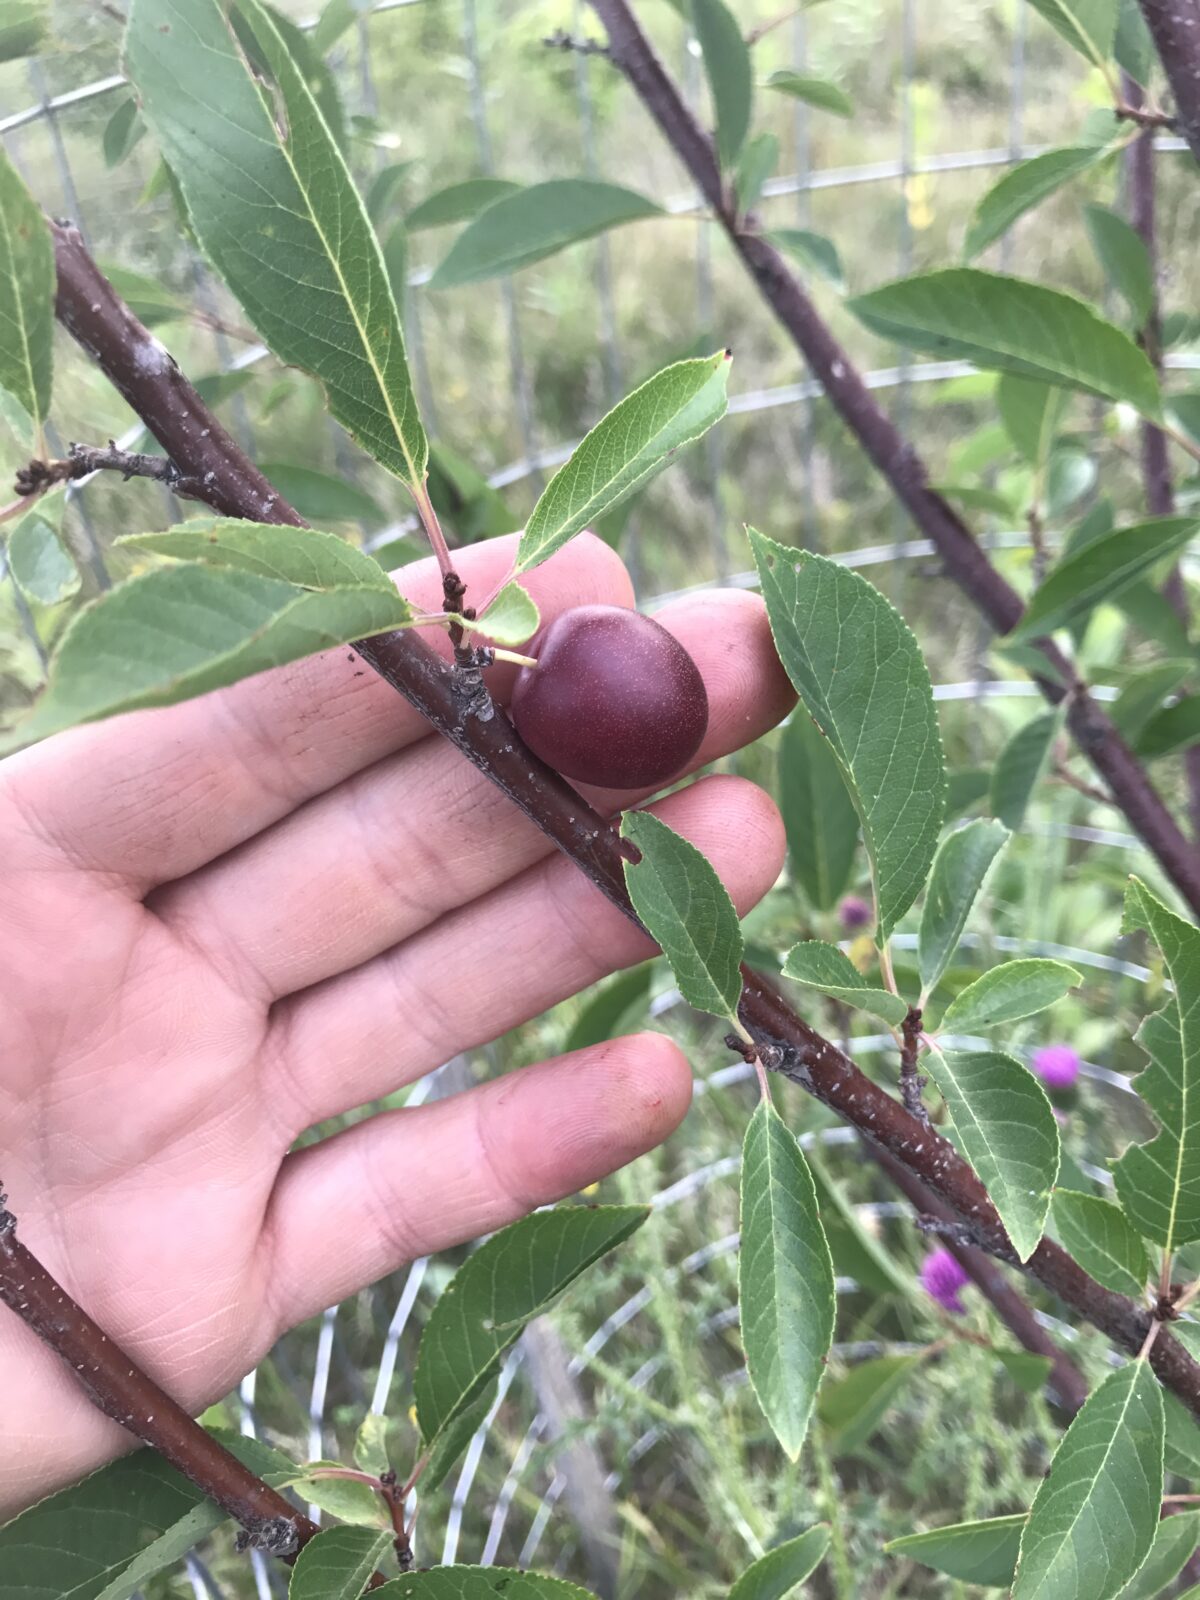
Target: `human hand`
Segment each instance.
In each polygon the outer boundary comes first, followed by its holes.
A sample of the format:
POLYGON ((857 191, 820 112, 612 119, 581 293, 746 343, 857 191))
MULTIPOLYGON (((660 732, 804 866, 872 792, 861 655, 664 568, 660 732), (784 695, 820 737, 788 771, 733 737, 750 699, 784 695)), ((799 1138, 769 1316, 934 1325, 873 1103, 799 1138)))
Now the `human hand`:
MULTIPOLYGON (((614 1041, 496 1079, 450 1099, 376 1116, 301 1152, 288 1152, 304 1129, 384 1095, 650 952, 648 943, 506 798, 347 650, 336 650, 181 705, 72 731, 0 766, 0 1171, 24 1240, 84 1308, 171 1394, 194 1413, 230 1389, 286 1329, 415 1257, 490 1231, 627 1163, 673 1130, 690 1104, 690 1069, 673 1043, 654 1033, 614 1041)), ((95 1410, 63 1366, 16 1317, 0 1306, 0 1515, 10 1513, 130 1446, 130 1436, 95 1410)), ((676 603, 657 615, 690 649, 706 680, 711 720, 697 765, 751 742, 782 717, 792 699, 756 596, 726 591, 676 603)), ((743 912, 774 882, 784 854, 780 821, 768 796, 740 779, 710 776, 655 808, 710 856, 743 912)), ((585 535, 527 579, 545 619, 580 603, 631 604, 628 576, 605 545, 585 535)), ((460 569, 472 592, 490 591, 511 562, 512 539, 464 551, 460 569)), ((432 561, 404 571, 402 588, 423 606, 437 607, 441 588, 432 561)), ((639 798, 587 792, 603 810, 639 798)), ((512 673, 495 668, 492 689, 503 700, 512 673)))

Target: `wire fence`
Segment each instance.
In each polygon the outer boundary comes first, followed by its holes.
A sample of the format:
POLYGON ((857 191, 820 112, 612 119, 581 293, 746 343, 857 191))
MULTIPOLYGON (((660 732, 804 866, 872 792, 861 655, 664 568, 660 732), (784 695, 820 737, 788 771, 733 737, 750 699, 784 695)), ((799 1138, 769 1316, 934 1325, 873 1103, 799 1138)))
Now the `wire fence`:
MULTIPOLYGON (((794 171, 767 180, 766 199, 794 199, 796 224, 809 225, 813 194, 871 184, 898 185, 903 194, 920 177, 1003 169, 1044 149, 1024 139, 1028 36, 1025 5, 1014 2, 1007 144, 921 157, 914 136, 915 63, 920 41, 916 0, 900 0, 900 70, 896 156, 848 166, 813 168, 810 108, 796 101, 790 148, 794 171)), ((543 1546, 550 1515, 566 1491, 566 1479, 539 1448, 551 1435, 551 1418, 526 1398, 527 1424, 501 1473, 481 1548, 464 1550, 464 1517, 493 1437, 493 1420, 523 1381, 524 1350, 519 1344, 504 1363, 495 1405, 471 1442, 458 1473, 440 1550, 424 1549, 420 1559, 533 1562, 543 1546)), ((81 226, 87 225, 63 128, 80 109, 117 94, 127 80, 115 74, 51 95, 41 61, 29 64, 30 103, 0 117, 0 135, 16 155, 15 136, 39 123, 45 126, 64 203, 81 226)), ((510 280, 501 289, 509 388, 516 410, 522 454, 488 476, 497 490, 530 481, 536 489, 578 442, 538 438, 519 300, 510 280)), ((396 1376, 415 1328, 436 1293, 436 1276, 422 1257, 383 1285, 392 1297, 365 1403, 379 1415, 408 1403, 396 1376)), ((337 1446, 329 1409, 344 1334, 339 1307, 330 1307, 302 1348, 311 1369, 292 1375, 307 1421, 310 1456, 320 1457, 337 1446)), ((733 396, 729 412, 746 417, 794 407, 806 536, 819 525, 813 499, 816 405, 824 391, 810 374, 793 383, 733 396)), ((570 1362, 567 1375, 576 1382, 612 1341, 649 1309, 656 1294, 670 1293, 737 1250, 732 1233, 685 1257, 670 1283, 646 1284, 610 1313, 570 1362)), ((601 237, 593 256, 604 404, 618 399, 636 362, 622 347, 609 243, 601 237)), ((471 123, 481 175, 495 171, 487 103, 487 65, 475 0, 458 0, 471 123)), ((902 430, 910 426, 915 391, 974 371, 966 362, 903 360, 865 374, 869 388, 889 393, 892 412, 902 430)), ((377 0, 358 15, 354 56, 342 59, 341 84, 348 104, 374 116, 373 50, 385 15, 423 0, 377 0)), ((752 587, 753 573, 727 570, 721 430, 707 438, 701 480, 716 580, 752 587)), ((837 556, 856 569, 886 565, 894 575, 935 554, 928 540, 914 538, 898 510, 893 540, 837 556)), ((595 59, 577 55, 573 80, 585 175, 606 177, 594 106, 595 59)), ((409 275, 406 327, 423 414, 436 435, 439 415, 423 354, 421 292, 430 274, 418 270, 409 275)), ((981 715, 985 702, 1036 697, 1036 687, 1025 681, 997 679, 980 669, 969 678, 936 686, 939 701, 967 701, 981 715)), ((1139 983, 1150 977, 1146 970, 1105 953, 998 938, 992 948, 1052 955, 1139 983)), ((739 1158, 729 1154, 661 1190, 650 1202, 661 1211, 735 1176, 739 1158)), ((1139 840, 1121 830, 1042 821, 1031 828, 1120 851, 1133 863, 1145 853, 1139 840)), ((713 298, 712 223, 696 226, 694 269, 700 324, 710 325, 713 298)), ((213 332, 213 354, 220 372, 239 372, 267 359, 261 344, 235 352, 220 329, 213 332)), ((658 1422, 644 1432, 604 1481, 609 1494, 618 1494, 625 1474, 664 1437, 658 1422)), ((220 1597, 223 1590, 200 1554, 190 1555, 185 1572, 195 1596, 220 1597)), ((642 592, 643 564, 635 541, 626 552, 644 606, 652 609, 704 585, 655 595, 642 592)), ((901 207, 894 266, 900 275, 913 267, 913 238, 907 205, 901 207)), ((689 99, 699 106, 703 86, 692 40, 677 65, 689 99)), ((1121 1095, 1127 1080, 1099 1062, 1087 1062, 1082 1070, 1096 1090, 1121 1095)), ((237 1394, 245 1433, 258 1431, 256 1374, 248 1375, 237 1394)), ((751 1069, 739 1062, 699 1077, 700 1096, 744 1079, 751 1069)), ((801 8, 790 28, 796 70, 806 71, 811 21, 801 8)), ((44 663, 45 649, 28 606, 9 578, 17 620, 44 663)), ((256 1555, 253 1581, 262 1600, 284 1591, 279 1576, 256 1555)), ((672 215, 702 214, 704 204, 695 193, 679 193, 663 202, 672 215)), ((85 520, 86 548, 94 579, 107 581, 100 544, 85 520)), ((434 1073, 412 1090, 406 1103, 412 1107, 441 1092, 442 1074, 434 1073)), ((992 549, 1025 547, 1029 535, 1015 528, 987 536, 992 549)), ((379 549, 413 527, 403 520, 372 533, 367 546, 379 549)), ((233 410, 233 430, 253 452, 253 429, 244 404, 233 410)), ((212 302, 206 265, 196 259, 193 278, 198 305, 212 302)), ((647 1361, 630 1379, 634 1391, 650 1387, 662 1362, 647 1361)), ((804 1136, 837 1148, 856 1139, 848 1128, 804 1136)), ((901 1206, 878 1204, 858 1209, 874 1221, 905 1214, 901 1206)), ((858 1054, 892 1048, 889 1035, 854 1040, 858 1054)), ((87 519, 88 479, 69 489, 75 511, 87 519)), ((655 1000, 655 1016, 665 1017, 681 1002, 673 990, 655 1000)), ((1163 154, 1183 149, 1183 141, 1163 135, 1154 143, 1163 154)), ((731 1308, 705 1325, 714 1334, 737 1316, 731 1308)), ((1200 357, 1171 356, 1172 367, 1196 368, 1200 357)), ((584 0, 576 0, 576 27, 584 29, 584 0)), ((1093 689, 1098 699, 1114 699, 1115 687, 1093 689)), ((846 1355, 878 1354, 878 1346, 857 1347, 846 1355)), ((856 1285, 842 1278, 838 1291, 852 1293, 856 1285)), ((134 428, 122 443, 131 445, 143 430, 134 428)))

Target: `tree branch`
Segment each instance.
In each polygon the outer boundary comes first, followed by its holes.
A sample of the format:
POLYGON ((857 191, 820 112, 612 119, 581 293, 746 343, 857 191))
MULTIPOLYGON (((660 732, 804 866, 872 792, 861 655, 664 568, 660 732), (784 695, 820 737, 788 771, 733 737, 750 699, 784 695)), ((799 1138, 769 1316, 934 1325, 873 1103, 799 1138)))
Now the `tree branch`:
POLYGON ((1165 69, 1176 104, 1178 125, 1195 158, 1200 162, 1200 0, 1140 0, 1141 9, 1157 51, 1165 69))
MULTIPOLYGON (((59 270, 58 312, 123 394, 136 394, 136 408, 169 456, 208 487, 213 507, 229 515, 301 526, 301 518, 268 484, 169 360, 152 375, 144 372, 145 331, 101 277, 75 229, 53 229, 59 270)), ((566 781, 526 750, 500 707, 489 720, 464 715, 454 671, 409 631, 367 639, 357 646, 364 659, 509 796, 623 913, 637 922, 624 882, 622 841, 610 821, 594 811, 566 781)), ((1002 1224, 977 1176, 950 1144, 864 1075, 850 1058, 795 1014, 766 979, 744 968, 740 1015, 769 1067, 801 1085, 918 1177, 987 1250, 1008 1248, 1002 1224)), ((1150 1313, 1096 1283, 1058 1246, 1044 1240, 1025 1267, 1033 1277, 1132 1354, 1145 1342, 1150 1313)), ((1164 1385, 1200 1416, 1200 1366, 1165 1332, 1154 1343, 1150 1360, 1164 1385)), ((211 1438, 191 1424, 194 1431, 168 1441, 172 1459, 224 1507, 223 1486, 211 1473, 211 1438)), ((0 1255, 6 1301, 51 1345, 56 1337, 42 1306, 32 1311, 8 1252, 0 1255)), ((97 1329, 101 1368, 132 1364, 97 1329)), ((117 1419, 130 1426, 128 1405, 117 1419)))
MULTIPOLYGON (((929 486, 923 462, 878 404, 780 252, 764 237, 743 227, 732 199, 724 193, 712 142, 686 106, 625 0, 590 0, 608 33, 611 59, 630 82, 721 221, 737 253, 846 424, 922 532, 934 542, 950 573, 999 634, 1009 632, 1023 614, 1021 598, 991 563, 957 512, 929 486)), ((1106 782, 1120 808, 1193 910, 1200 915, 1200 856, 1182 832, 1141 766, 1063 654, 1048 639, 1040 641, 1050 671, 1034 681, 1052 704, 1067 699, 1067 724, 1083 753, 1106 782)))

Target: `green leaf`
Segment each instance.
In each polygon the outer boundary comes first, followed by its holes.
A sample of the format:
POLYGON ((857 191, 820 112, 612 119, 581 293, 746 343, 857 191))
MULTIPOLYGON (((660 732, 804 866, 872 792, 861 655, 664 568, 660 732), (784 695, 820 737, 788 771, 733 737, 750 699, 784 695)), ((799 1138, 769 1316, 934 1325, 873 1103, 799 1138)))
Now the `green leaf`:
POLYGON ((9 535, 7 557, 12 578, 28 601, 41 605, 55 605, 77 594, 81 586, 81 576, 73 558, 63 543, 54 524, 39 511, 33 511, 20 520, 9 535))
POLYGON ((1200 696, 1189 695, 1160 710, 1148 720, 1136 740, 1134 746, 1136 753, 1146 759, 1156 759, 1188 748, 1200 741, 1200 696))
POLYGON ((27 455, 33 455, 35 448, 36 434, 32 418, 29 413, 9 391, 0 386, 0 418, 11 431, 15 438, 19 449, 27 455))
POLYGON ((534 601, 518 582, 512 581, 504 586, 472 629, 500 646, 516 646, 531 638, 538 628, 540 621, 540 614, 534 601))
POLYGON ((776 246, 822 276, 840 290, 844 287, 844 276, 841 260, 836 244, 824 235, 802 228, 783 228, 769 231, 766 236, 776 246))
POLYGON ((1063 714, 1057 709, 1036 717, 1019 729, 1007 742, 996 762, 991 783, 990 806, 996 817, 1012 832, 1020 831, 1032 795, 1046 768, 1054 742, 1062 726, 1063 714))
POLYGON ((941 358, 968 360, 987 370, 1008 372, 1129 404, 1152 420, 1160 417, 1161 403, 1156 375, 1147 357, 1125 333, 1099 316, 1089 305, 1073 296, 1027 280, 965 267, 939 270, 892 282, 846 303, 871 330, 912 349, 941 358))
POLYGON ((1048 1357, 1036 1355, 1024 1350, 1010 1350, 996 1346, 993 1353, 1011 1379, 1026 1393, 1035 1394, 1045 1387, 1054 1362, 1048 1357))
POLYGON ((0 148, 0 384, 38 424, 47 416, 51 392, 53 315, 56 278, 52 244, 47 223, 4 151, 0 148))
POLYGON ((744 945, 736 911, 713 866, 701 852, 649 812, 627 811, 622 817, 621 832, 642 854, 639 863, 623 862, 628 891, 638 916, 667 959, 684 1000, 698 1009, 734 1019, 741 990, 740 966, 744 945))
POLYGON ((875 1291, 880 1295, 897 1295, 910 1299, 914 1292, 914 1279, 902 1271, 895 1256, 861 1221, 854 1204, 824 1166, 818 1148, 813 1148, 806 1157, 816 1190, 820 1215, 836 1270, 855 1279, 862 1288, 875 1291))
POLYGON ((1023 615, 1009 636, 1013 640, 1042 636, 1088 613, 1102 602, 1110 601, 1161 561, 1181 551, 1200 530, 1200 519, 1193 517, 1161 517, 1111 531, 1074 553, 1063 556, 1034 593, 1023 615))
MULTIPOLYGON (((26 1600, 125 1600, 156 1574, 173 1565, 205 1535, 225 1521, 225 1514, 155 1452, 143 1448, 40 1502, 0 1528, 0 1566, 6 1590, 26 1600)), ((216 1431, 214 1436, 241 1461, 277 1487, 296 1473, 289 1459, 253 1440, 216 1431)))
POLYGON ((766 82, 766 87, 784 93, 809 105, 848 119, 854 115, 854 103, 840 87, 826 79, 801 75, 789 69, 773 72, 766 82))
POLYGON ((415 163, 410 160, 389 163, 381 168, 372 179, 366 192, 365 201, 368 216, 374 226, 378 229, 387 221, 403 195, 405 184, 415 163))
POLYGON ((389 1470, 391 1466, 388 1444, 390 1425, 388 1417, 375 1411, 368 1411, 356 1434, 354 1448, 354 1462, 359 1469, 379 1475, 389 1470))
POLYGON ((728 1600, 785 1600, 815 1569, 827 1552, 831 1531, 827 1524, 819 1524, 805 1533, 774 1548, 748 1568, 729 1592, 728 1600))
POLYGON ((350 522, 376 527, 385 521, 385 515, 371 495, 343 477, 331 475, 300 465, 275 461, 260 462, 260 469, 271 483, 302 517, 315 523, 350 522))
POLYGON ((1149 581, 1139 581, 1115 597, 1115 604, 1145 637, 1159 644, 1167 653, 1179 656, 1187 654, 1190 649, 1189 631, 1162 592, 1149 581))
POLYGON ((758 202, 765 184, 778 163, 780 151, 779 141, 773 134, 760 134, 747 142, 742 151, 738 162, 735 183, 738 212, 745 213, 758 202))
POLYGON ((1054 1195, 1052 1206, 1053 1225, 1062 1244, 1099 1283, 1116 1292, 1140 1299, 1150 1278, 1151 1266, 1142 1238, 1131 1226, 1119 1206, 1093 1195, 1060 1188, 1054 1195))
POLYGON ((428 486, 430 497, 444 526, 448 523, 454 530, 460 542, 469 543, 513 531, 520 521, 507 506, 503 498, 472 463, 442 443, 432 443, 428 486))
POLYGON ((746 1130, 741 1177, 741 1237, 739 1261, 739 1299, 742 1333, 750 1380, 766 1419, 791 1461, 798 1459, 833 1335, 836 1306, 832 1260, 818 1214, 814 1184, 799 1144, 769 1103, 760 1101, 746 1130))
POLYGON ((977 819, 947 836, 937 851, 923 908, 918 941, 918 962, 924 998, 933 992, 955 953, 973 905, 989 869, 1011 835, 1001 823, 986 819, 977 819))
POLYGON ((936 847, 945 800, 942 749, 928 671, 911 631, 879 591, 858 574, 804 550, 782 547, 750 528, 749 537, 776 646, 787 674, 829 742, 861 821, 874 883, 880 945, 886 940, 924 885, 936 847))
POLYGON ((980 485, 945 482, 930 483, 930 488, 943 497, 955 502, 968 510, 988 513, 1010 519, 1016 514, 1010 497, 996 490, 980 485))
POLYGON ((1110 714, 1117 729, 1127 741, 1133 741, 1156 710, 1160 708, 1164 699, 1195 671, 1197 662, 1187 659, 1173 659, 1155 664, 1131 674, 1113 705, 1110 714))
POLYGON ((344 587, 367 586, 398 599, 394 586, 372 558, 338 536, 312 529, 249 522, 230 518, 196 518, 169 530, 122 536, 116 542, 118 546, 183 561, 196 561, 276 579, 311 590, 334 590, 344 587))
POLYGON ((1119 1199, 1134 1228, 1169 1251, 1200 1237, 1200 931, 1167 909, 1136 877, 1127 887, 1123 931, 1145 928, 1161 951, 1176 994, 1164 1009, 1144 1021, 1136 1037, 1151 1060, 1134 1085, 1161 1125, 1161 1131, 1150 1143, 1129 1146, 1112 1168, 1119 1199))
POLYGON ((574 1023, 563 1046, 564 1053, 569 1053, 614 1037, 623 1018, 636 1006, 644 1011, 648 1003, 653 966, 651 962, 645 962, 620 974, 595 990, 574 1023))
POLYGON ((299 1468, 293 1487, 306 1503, 310 1503, 344 1523, 374 1532, 392 1527, 391 1518, 379 1495, 370 1485, 358 1480, 327 1476, 318 1471, 314 1476, 310 1469, 342 1469, 339 1461, 316 1461, 299 1468))
POLYGON ((236 568, 190 564, 145 572, 111 589, 73 615, 51 659, 47 688, 11 737, 23 744, 73 725, 140 708, 172 704, 356 638, 409 625, 414 615, 405 601, 376 584, 315 590, 236 568))
POLYGON ((132 95, 121 102, 106 123, 102 139, 102 147, 106 167, 111 170, 120 165, 128 156, 145 132, 145 126, 140 117, 137 102, 132 95))
POLYGON ((1027 1519, 1024 1513, 953 1525, 903 1536, 883 1546, 888 1554, 903 1555, 956 1579, 984 1587, 1006 1587, 1011 1584, 1016 1567, 1021 1535, 1027 1519))
POLYGON ((999 1051, 940 1051, 932 1048, 922 1059, 946 1103, 963 1151, 988 1191, 1020 1260, 1025 1261, 1036 1247, 1042 1235, 1060 1159, 1060 1135, 1049 1100, 1039 1082, 1019 1061, 999 1051))
POLYGON ((1160 1600, 1193 1555, 1200 1540, 1200 1512, 1187 1511, 1160 1518, 1149 1554, 1137 1573, 1119 1593, 1116 1600, 1160 1600))
POLYGON ((789 865, 813 910, 830 911, 848 887, 853 867, 859 832, 858 817, 831 745, 802 708, 792 715, 782 731, 778 753, 780 801, 787 837, 789 865))
POLYGON ((408 289, 408 266, 409 258, 408 235, 403 223, 397 222, 388 231, 382 242, 382 250, 385 269, 390 286, 403 320, 408 289))
POLYGON ((274 90, 258 82, 228 23, 224 0, 133 0, 126 44, 127 67, 165 156, 181 186, 195 233, 264 339, 281 360, 314 374, 324 385, 333 415, 375 459, 414 489, 424 481, 428 450, 409 376, 400 322, 377 241, 337 145, 281 35, 258 0, 240 0, 240 12, 250 26, 277 85, 274 90))
POLYGON ((1065 963, 1043 958, 1024 958, 997 965, 974 981, 953 1000, 943 1015, 939 1030, 962 1034, 1022 1019, 1052 1006, 1082 980, 1081 974, 1065 963))
POLYGON ((519 574, 541 563, 596 518, 620 504, 632 492, 668 464, 678 450, 707 431, 726 412, 729 354, 723 351, 706 358, 678 362, 660 371, 619 403, 584 438, 541 495, 530 516, 518 546, 515 570, 519 574))
POLYGON ((421 1477, 424 1492, 429 1496, 444 1481, 478 1430, 484 1423, 496 1399, 498 1388, 497 1378, 493 1376, 474 1399, 465 1405, 437 1435, 429 1450, 426 1465, 421 1477))
POLYGON ((963 250, 964 259, 970 261, 1006 232, 1019 218, 1074 178, 1104 160, 1111 152, 1103 146, 1084 145, 1046 151, 1011 168, 977 203, 968 228, 963 250))
MULTIPOLYGON (((105 276, 148 329, 187 315, 188 308, 159 280, 107 259, 98 262, 105 276)), ((250 369, 235 375, 247 380, 253 376, 250 369)), ((234 372, 220 376, 234 377, 234 372)))
POLYGON ((496 201, 517 192, 521 185, 507 180, 490 177, 481 177, 450 185, 428 196, 407 213, 404 223, 410 232, 465 221, 475 217, 496 201))
POLYGON ((826 1443, 831 1456, 838 1458, 853 1453, 865 1445, 881 1424, 922 1358, 918 1355, 904 1354, 884 1356, 860 1362, 838 1381, 823 1385, 818 1403, 818 1416, 828 1435, 826 1443))
POLYGON ((437 1301, 423 1331, 413 1383, 418 1418, 423 1439, 429 1445, 450 1426, 496 1377, 504 1352, 516 1341, 528 1321, 542 1312, 585 1271, 638 1229, 651 1214, 646 1206, 567 1206, 530 1215, 493 1236, 468 1258, 437 1301))
POLYGON ((48 30, 49 0, 3 0, 0 10, 0 63, 37 54, 48 30))
MULTIPOLYGON (((259 0, 261 9, 277 32, 296 71, 300 74, 336 143, 344 147, 346 140, 345 116, 336 79, 305 31, 277 7, 266 0, 259 0)), ((235 33, 256 74, 272 85, 280 86, 270 55, 263 49, 242 10, 235 5, 230 14, 235 33)))
POLYGON ((988 795, 991 779, 989 770, 980 766, 950 771, 947 775, 946 815, 948 820, 969 809, 988 795))
POLYGON ((496 1567, 449 1566, 410 1573, 371 1592, 380 1600, 596 1600, 592 1593, 563 1580, 536 1573, 496 1567))
POLYGON ((1155 299, 1154 271, 1146 246, 1138 232, 1125 219, 1104 206, 1089 204, 1084 208, 1085 220, 1092 244, 1109 284, 1128 304, 1136 328, 1143 328, 1150 316, 1155 299))
POLYGON ((716 126, 716 148, 721 169, 732 170, 750 125, 753 95, 753 77, 750 52, 743 38, 738 20, 723 0, 692 0, 692 19, 712 97, 716 126))
POLYGON ((1164 1416, 1161 1390, 1146 1360, 1137 1360, 1110 1374, 1090 1396, 1069 1426, 1035 1498, 1022 1539, 1012 1600, 1112 1600, 1143 1563, 1156 1534, 1163 1483, 1164 1416))
POLYGON ((1141 85, 1147 85, 1158 58, 1156 51, 1137 0, 1120 0, 1114 51, 1117 64, 1141 85))
POLYGON ((391 1531, 377 1532, 368 1528, 345 1526, 321 1531, 301 1551, 295 1562, 288 1588, 288 1600, 359 1600, 368 1580, 391 1546, 394 1535, 391 1531))
POLYGON ((1112 56, 1117 19, 1118 0, 1028 0, 1033 8, 1077 51, 1096 65, 1104 65, 1112 56))
POLYGON ((892 1026, 899 1026, 907 1016, 908 1006, 900 996, 873 985, 836 946, 817 940, 808 940, 795 945, 788 953, 783 970, 785 977, 825 993, 849 1005, 866 1011, 892 1026))
POLYGON ((996 393, 998 409, 1006 432, 1021 455, 1033 465, 1039 466, 1046 461, 1056 431, 1070 398, 1066 391, 1044 382, 1004 372, 998 379, 996 393))
POLYGON ((430 289, 460 287, 517 271, 578 242, 625 223, 663 214, 662 208, 648 198, 626 188, 590 179, 552 180, 517 190, 492 202, 468 224, 430 279, 430 289))

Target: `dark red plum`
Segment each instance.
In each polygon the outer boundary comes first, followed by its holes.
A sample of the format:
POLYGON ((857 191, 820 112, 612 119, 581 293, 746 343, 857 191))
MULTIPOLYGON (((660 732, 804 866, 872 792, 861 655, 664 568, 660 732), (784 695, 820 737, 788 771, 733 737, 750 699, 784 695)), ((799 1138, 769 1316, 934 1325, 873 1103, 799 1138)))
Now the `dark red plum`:
POLYGON ((612 789, 639 789, 660 786, 680 773, 698 751, 709 721, 707 695, 699 670, 685 648, 660 624, 633 611, 605 605, 589 605, 567 611, 550 623, 527 648, 539 665, 520 669, 512 696, 511 715, 517 730, 530 749, 564 776, 580 782, 612 789))

